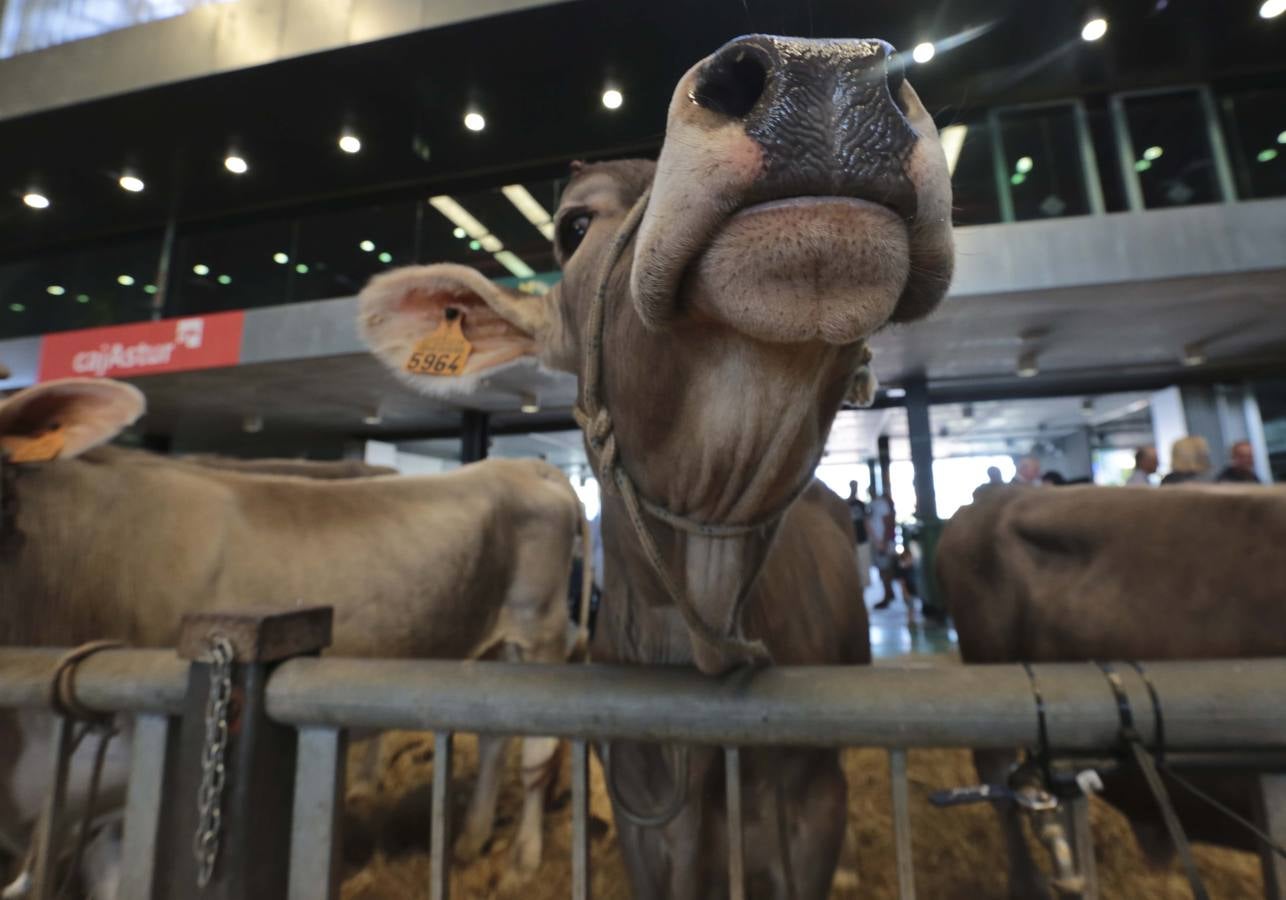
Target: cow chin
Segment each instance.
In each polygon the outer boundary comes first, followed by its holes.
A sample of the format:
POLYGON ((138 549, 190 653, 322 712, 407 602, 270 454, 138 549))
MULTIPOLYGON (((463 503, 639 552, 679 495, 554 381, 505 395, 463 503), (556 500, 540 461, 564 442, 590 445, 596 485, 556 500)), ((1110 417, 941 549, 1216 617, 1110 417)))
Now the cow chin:
POLYGON ((696 317, 713 319, 755 339, 775 343, 805 343, 850 344, 869 336, 890 318, 907 284, 910 253, 908 230, 903 221, 885 206, 854 199, 809 197, 764 203, 741 210, 727 221, 692 265, 679 299, 696 317))

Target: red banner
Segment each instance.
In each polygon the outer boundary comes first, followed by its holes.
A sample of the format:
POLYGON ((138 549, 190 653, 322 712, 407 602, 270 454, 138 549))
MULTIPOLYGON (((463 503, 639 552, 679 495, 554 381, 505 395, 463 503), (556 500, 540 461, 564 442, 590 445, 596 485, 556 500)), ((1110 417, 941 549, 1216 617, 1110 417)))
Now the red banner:
POLYGON ((38 380, 43 381, 71 377, 123 377, 236 365, 240 359, 244 312, 236 311, 212 315, 163 320, 45 335, 43 339, 38 380))

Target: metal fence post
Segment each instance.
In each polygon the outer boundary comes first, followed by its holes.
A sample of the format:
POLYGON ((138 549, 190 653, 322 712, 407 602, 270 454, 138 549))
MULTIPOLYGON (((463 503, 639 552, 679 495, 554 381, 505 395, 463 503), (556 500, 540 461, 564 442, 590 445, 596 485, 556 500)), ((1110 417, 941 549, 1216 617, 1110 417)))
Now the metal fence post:
MULTIPOLYGON (((1266 773, 1259 776, 1259 816, 1261 828, 1277 843, 1286 845, 1286 773, 1266 773)), ((1286 861, 1264 846, 1261 850, 1261 862, 1264 880, 1264 893, 1266 900, 1286 900, 1286 861)))
MULTIPOLYGON (((729 900, 742 900, 746 897, 744 851, 744 833, 742 803, 740 752, 738 747, 730 746, 724 749, 725 759, 729 892, 729 900)), ((782 847, 783 852, 789 852, 789 847, 782 847)), ((775 802, 782 802, 779 794, 775 802)))
POLYGON ((907 774, 907 751, 901 748, 889 750, 890 773, 899 900, 915 900, 909 797, 907 774))
POLYGON ((265 706, 266 685, 275 664, 290 657, 317 653, 330 643, 332 610, 315 607, 280 612, 250 611, 193 614, 183 618, 177 653, 192 662, 178 741, 178 765, 167 775, 154 895, 162 900, 279 900, 287 895, 294 785, 289 773, 294 771, 297 739, 294 728, 269 720, 265 706), (210 817, 198 814, 198 796, 205 774, 217 773, 220 766, 207 761, 207 708, 215 666, 209 642, 217 635, 227 639, 233 651, 226 713, 226 744, 222 765, 224 782, 212 806, 220 812, 217 831, 212 830, 210 817), (214 832, 217 849, 210 881, 203 887, 198 886, 199 867, 193 843, 199 827, 214 832))
POLYGON ((150 900, 154 897, 155 871, 158 862, 157 851, 164 794, 165 773, 176 752, 175 729, 171 728, 170 718, 164 714, 141 714, 136 717, 131 750, 131 762, 126 804, 121 882, 118 893, 120 897, 150 900))
POLYGON ((304 727, 299 730, 290 855, 289 900, 338 900, 340 888, 341 842, 341 818, 344 804, 347 745, 347 733, 342 729, 326 727, 304 727))
POLYGON ((439 731, 434 733, 434 763, 431 803, 430 848, 430 900, 448 900, 450 892, 450 868, 452 855, 449 822, 451 810, 451 784, 453 764, 453 734, 448 731, 439 731))
POLYGON ((584 740, 572 740, 571 746, 572 811, 573 817, 572 842, 572 900, 589 900, 591 890, 590 883, 589 838, 589 779, 588 746, 584 740))
POLYGON ((1088 796, 1082 794, 1071 799, 1067 805, 1073 849, 1077 868, 1084 881, 1085 886, 1081 896, 1082 900, 1099 900, 1099 885, 1092 830, 1090 820, 1090 801, 1088 796))

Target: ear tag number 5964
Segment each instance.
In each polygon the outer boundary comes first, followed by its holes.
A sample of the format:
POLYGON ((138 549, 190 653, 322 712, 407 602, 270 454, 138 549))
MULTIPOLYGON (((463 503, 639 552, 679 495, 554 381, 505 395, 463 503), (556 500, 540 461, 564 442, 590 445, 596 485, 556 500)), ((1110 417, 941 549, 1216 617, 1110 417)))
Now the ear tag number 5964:
POLYGON ((455 310, 449 310, 457 314, 444 318, 435 330, 416 343, 405 365, 405 369, 412 374, 434 376, 454 376, 462 374, 473 347, 462 333, 463 315, 455 310))

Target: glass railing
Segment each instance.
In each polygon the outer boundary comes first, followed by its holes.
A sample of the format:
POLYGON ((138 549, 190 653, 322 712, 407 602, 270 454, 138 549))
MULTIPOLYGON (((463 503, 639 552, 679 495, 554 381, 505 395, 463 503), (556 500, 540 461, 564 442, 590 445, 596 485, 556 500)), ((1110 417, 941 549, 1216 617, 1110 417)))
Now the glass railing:
MULTIPOLYGON (((147 319, 251 308, 354 295, 373 274, 404 264, 448 261, 473 265, 490 277, 519 283, 555 269, 549 220, 563 183, 560 178, 452 195, 418 195, 274 219, 177 228, 168 253, 161 232, 0 264, 0 339, 147 319)), ((943 127, 944 146, 952 169, 956 224, 961 226, 1143 210, 1231 200, 1286 196, 1286 89, 1267 88, 1216 95, 1202 86, 996 110, 943 127)))

